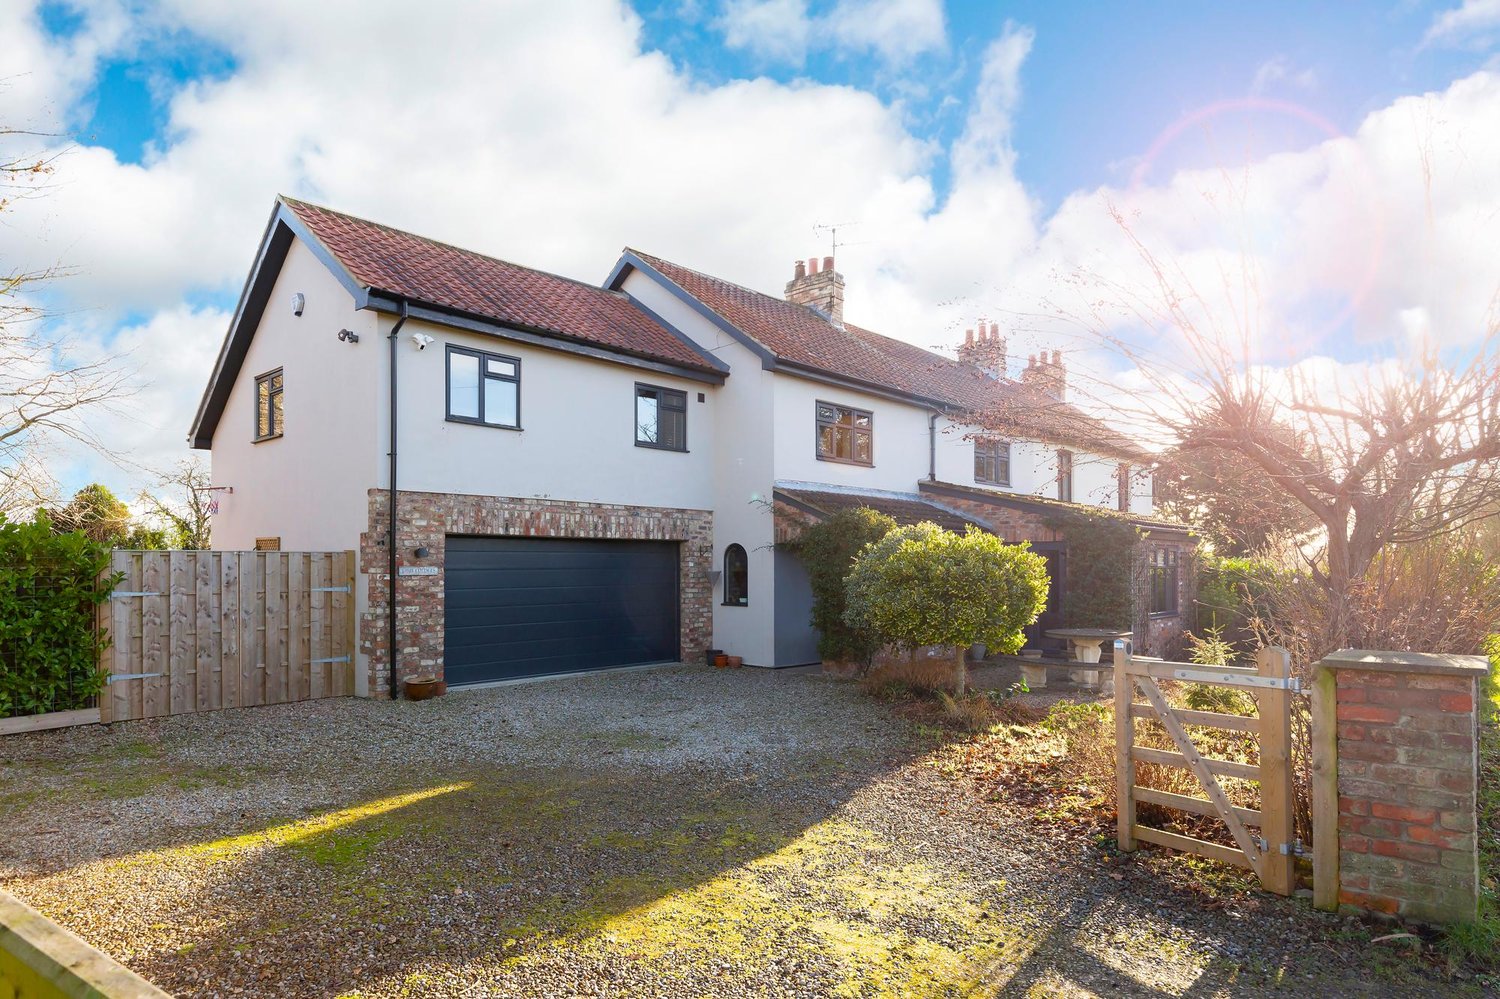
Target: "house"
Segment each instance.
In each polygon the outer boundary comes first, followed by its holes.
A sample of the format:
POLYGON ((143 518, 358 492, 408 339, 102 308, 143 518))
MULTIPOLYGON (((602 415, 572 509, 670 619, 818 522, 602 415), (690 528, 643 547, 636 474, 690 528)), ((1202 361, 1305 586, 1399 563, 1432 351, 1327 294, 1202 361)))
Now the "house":
POLYGON ((383 697, 405 676, 440 673, 455 685, 697 657, 714 645, 767 668, 816 662, 816 637, 807 621, 811 593, 800 563, 775 543, 844 504, 872 505, 904 520, 980 526, 1013 541, 1032 540, 1058 568, 1052 615, 1066 607, 1066 539, 1049 523, 1057 509, 1109 508, 1149 531, 1152 555, 1151 641, 1164 641, 1179 620, 1186 577, 1176 569, 1192 543, 1184 527, 1153 518, 1148 457, 1065 402, 1066 374, 1060 354, 1035 359, 1012 380, 998 328, 984 323, 950 358, 843 322, 844 281, 829 258, 798 263, 781 299, 628 248, 601 286, 526 268, 289 198, 278 200, 190 432, 191 446, 212 451, 215 548, 356 549, 359 555, 360 693, 383 697), (1041 427, 1022 440, 978 434, 965 416, 998 408, 1024 413, 1041 427))

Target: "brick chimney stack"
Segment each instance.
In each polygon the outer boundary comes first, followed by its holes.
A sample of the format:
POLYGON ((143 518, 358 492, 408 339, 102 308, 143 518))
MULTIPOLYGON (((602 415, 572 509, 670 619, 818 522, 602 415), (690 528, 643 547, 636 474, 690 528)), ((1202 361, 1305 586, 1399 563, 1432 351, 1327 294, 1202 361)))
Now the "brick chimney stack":
POLYGON ((834 269, 834 257, 828 256, 822 259, 820 270, 818 258, 810 258, 805 262, 798 260, 794 266, 794 278, 785 286, 785 298, 790 303, 814 308, 822 312, 836 325, 843 326, 844 277, 834 269))
POLYGON ((1028 363, 1022 374, 1021 380, 1024 384, 1033 386, 1060 401, 1065 400, 1066 388, 1066 372, 1060 350, 1054 350, 1050 356, 1044 350, 1038 358, 1035 354, 1028 358, 1028 363))
POLYGON ((958 349, 958 359, 975 365, 992 378, 999 379, 1006 377, 1007 355, 1007 340, 1000 335, 998 323, 988 324, 982 320, 978 325, 977 338, 974 330, 966 330, 965 341, 958 349))

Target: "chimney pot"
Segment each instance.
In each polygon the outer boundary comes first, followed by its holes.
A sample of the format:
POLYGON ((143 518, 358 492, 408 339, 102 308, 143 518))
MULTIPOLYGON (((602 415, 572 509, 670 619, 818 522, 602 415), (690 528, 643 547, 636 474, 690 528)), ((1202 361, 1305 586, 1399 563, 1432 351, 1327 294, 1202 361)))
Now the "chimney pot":
POLYGON ((831 256, 825 256, 823 260, 823 271, 834 271, 834 257, 830 255, 831 256))
POLYGON ((814 274, 818 273, 818 263, 817 258, 809 258, 807 262, 808 274, 814 274))
POLYGON ((965 336, 965 345, 968 347, 973 347, 975 343, 975 331, 972 329, 967 329, 965 336))
POLYGON ((800 280, 806 277, 806 267, 805 262, 799 259, 794 263, 794 280, 800 280))

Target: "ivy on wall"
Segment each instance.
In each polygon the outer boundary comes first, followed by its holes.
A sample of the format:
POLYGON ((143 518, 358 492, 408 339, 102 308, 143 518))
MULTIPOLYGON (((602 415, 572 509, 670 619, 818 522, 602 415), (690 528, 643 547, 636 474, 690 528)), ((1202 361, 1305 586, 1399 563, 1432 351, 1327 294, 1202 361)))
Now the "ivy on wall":
POLYGON ((118 579, 98 580, 109 564, 109 549, 78 532, 57 534, 47 516, 40 512, 32 522, 11 522, 0 516, 0 718, 84 708, 103 686, 98 660, 109 639, 95 629, 96 607, 107 599, 118 579))
POLYGON ((860 507, 841 510, 823 521, 806 527, 795 540, 780 543, 779 547, 792 551, 801 559, 809 575, 813 598, 810 623, 819 631, 819 654, 825 660, 866 664, 881 645, 878 637, 845 621, 846 595, 845 581, 857 556, 865 546, 879 540, 896 527, 894 519, 872 509, 860 507))
POLYGON ((1144 533, 1124 519, 1107 512, 1064 511, 1049 515, 1046 526, 1062 535, 1067 545, 1065 601, 1062 610, 1063 626, 1077 628, 1117 628, 1132 630, 1136 622, 1137 598, 1144 533))

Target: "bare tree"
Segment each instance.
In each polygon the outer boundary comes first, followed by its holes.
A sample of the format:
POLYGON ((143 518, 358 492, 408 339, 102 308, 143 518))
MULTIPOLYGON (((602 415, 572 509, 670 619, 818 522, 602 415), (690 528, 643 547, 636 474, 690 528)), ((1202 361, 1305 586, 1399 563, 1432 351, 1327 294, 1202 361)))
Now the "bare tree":
POLYGON ((193 550, 208 550, 211 546, 211 507, 210 476, 207 468, 194 457, 179 460, 174 470, 159 477, 155 494, 142 492, 141 501, 164 532, 168 544, 174 549, 193 550))
POLYGON ((1096 339, 1130 360, 1145 381, 1145 391, 1108 396, 1127 421, 1154 425, 1182 456, 1203 453, 1235 456, 1238 460, 1222 463, 1218 489, 1227 496, 1269 486, 1304 509, 1321 531, 1321 547, 1305 554, 1307 570, 1328 601, 1319 645, 1336 648, 1350 639, 1353 601, 1387 547, 1419 543, 1467 528, 1500 512, 1500 326, 1493 307, 1476 343, 1443 359, 1434 350, 1342 372, 1336 379, 1319 379, 1306 367, 1263 364, 1255 344, 1273 320, 1259 306, 1260 276, 1229 278, 1214 293, 1240 292, 1229 309, 1200 292, 1184 268, 1162 259, 1144 244, 1118 210, 1114 217, 1146 266, 1152 282, 1145 290, 1114 285, 1108 306, 1076 316, 1096 339), (1132 325, 1154 336, 1128 339, 1116 333, 1122 306, 1132 325), (1137 345, 1152 339, 1171 348, 1152 352, 1137 345))
MULTIPOLYGON (((37 297, 47 283, 63 274, 57 267, 0 271, 0 515, 34 508, 53 496, 56 486, 46 464, 61 443, 71 440, 97 450, 101 447, 83 419, 89 411, 125 394, 125 377, 112 358, 71 362, 67 343, 40 333, 47 315, 37 297)), ((31 157, 4 151, 15 140, 36 136, 32 133, 0 127, 0 215, 17 199, 37 194, 53 171, 56 157, 31 157)))

